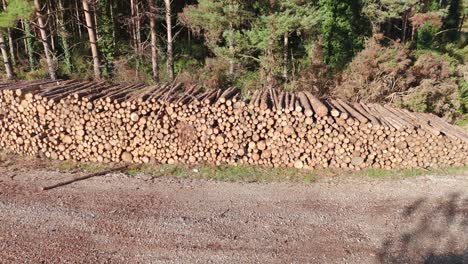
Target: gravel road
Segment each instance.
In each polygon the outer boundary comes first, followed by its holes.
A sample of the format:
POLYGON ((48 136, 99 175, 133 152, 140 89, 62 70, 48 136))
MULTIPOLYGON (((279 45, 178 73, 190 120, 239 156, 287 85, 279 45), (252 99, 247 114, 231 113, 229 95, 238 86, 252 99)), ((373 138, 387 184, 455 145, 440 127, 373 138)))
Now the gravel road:
POLYGON ((165 177, 154 179, 149 177, 114 174, 93 178, 48 191, 41 191, 40 187, 50 185, 80 175, 54 172, 43 169, 9 169, 0 167, 0 263, 263 263, 468 263, 468 174, 452 176, 422 176, 417 178, 384 180, 352 177, 339 177, 321 180, 311 184, 283 183, 233 183, 165 177))

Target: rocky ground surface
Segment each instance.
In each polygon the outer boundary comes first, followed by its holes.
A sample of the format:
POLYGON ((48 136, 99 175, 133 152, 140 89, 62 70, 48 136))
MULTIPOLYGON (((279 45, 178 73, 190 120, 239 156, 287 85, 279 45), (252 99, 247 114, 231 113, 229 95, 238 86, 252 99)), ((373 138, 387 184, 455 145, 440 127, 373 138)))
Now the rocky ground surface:
POLYGON ((89 179, 44 192, 40 188, 84 174, 55 172, 50 169, 0 165, 0 263, 281 263, 468 263, 468 172, 449 176, 424 176, 402 179, 375 179, 342 176, 322 179, 314 183, 234 183, 184 179, 169 177, 153 178, 141 175, 129 176, 118 173, 89 179))

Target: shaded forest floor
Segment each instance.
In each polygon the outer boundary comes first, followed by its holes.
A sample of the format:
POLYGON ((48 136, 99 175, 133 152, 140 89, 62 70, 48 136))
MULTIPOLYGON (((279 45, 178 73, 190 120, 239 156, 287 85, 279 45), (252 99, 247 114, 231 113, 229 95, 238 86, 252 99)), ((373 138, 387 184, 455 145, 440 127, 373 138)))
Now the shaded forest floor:
POLYGON ((196 262, 237 263, 267 262, 272 263, 298 262, 305 263, 468 263, 468 170, 461 169, 450 175, 417 175, 413 177, 362 177, 358 176, 318 177, 311 185, 301 181, 253 183, 240 181, 228 182, 170 176, 152 177, 148 174, 131 172, 111 174, 82 181, 48 191, 39 188, 85 174, 80 171, 63 172, 44 167, 39 160, 4 158, 0 162, 0 257, 2 263, 47 262, 95 262, 192 263, 196 262))

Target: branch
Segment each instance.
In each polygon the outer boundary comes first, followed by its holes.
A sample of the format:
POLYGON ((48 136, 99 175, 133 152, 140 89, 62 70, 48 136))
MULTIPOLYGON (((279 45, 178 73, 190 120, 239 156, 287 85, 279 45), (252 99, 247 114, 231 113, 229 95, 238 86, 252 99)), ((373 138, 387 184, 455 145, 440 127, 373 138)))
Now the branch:
POLYGON ((449 28, 451 29, 446 29, 438 32, 433 36, 437 36, 438 35, 446 32, 455 30, 458 31, 458 28, 449 28))
POLYGON ((250 55, 243 54, 239 54, 239 56, 246 58, 249 58, 254 60, 258 62, 260 62, 262 61, 258 58, 254 57, 250 55))

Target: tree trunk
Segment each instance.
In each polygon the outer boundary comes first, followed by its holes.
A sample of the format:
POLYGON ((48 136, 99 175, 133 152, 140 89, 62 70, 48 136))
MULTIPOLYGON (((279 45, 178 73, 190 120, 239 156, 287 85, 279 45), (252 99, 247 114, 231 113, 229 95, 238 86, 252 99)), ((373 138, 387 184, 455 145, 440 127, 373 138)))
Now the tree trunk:
POLYGON ((230 56, 229 61, 229 70, 228 74, 231 79, 234 80, 235 63, 234 58, 235 52, 233 38, 234 27, 232 23, 230 21, 229 28, 231 32, 231 35, 228 40, 229 52, 230 56))
POLYGON ((269 36, 268 45, 268 47, 266 51, 266 57, 262 64, 264 64, 262 68, 264 68, 265 77, 265 81, 266 87, 271 88, 275 87, 276 83, 275 77, 274 74, 275 65, 277 65, 274 56, 275 41, 277 41, 272 37, 274 36, 269 36))
MULTIPOLYGON (((268 37, 268 46, 266 50, 266 61, 263 62, 264 64, 263 68, 265 69, 265 74, 266 86, 269 88, 273 88, 276 84, 276 82, 274 74, 274 69, 277 64, 276 63, 274 55, 274 51, 276 46, 276 41, 275 32, 270 32, 270 34, 268 37)), ((275 11, 276 1, 277 0, 269 0, 269 11, 270 15, 273 15, 275 11)), ((273 28, 273 31, 277 29, 273 28)))
POLYGON ((14 48, 14 44, 10 28, 9 27, 7 31, 9 44, 10 59, 13 66, 16 65, 15 55, 14 48))
POLYGON ((33 37, 30 25, 28 21, 23 20, 23 24, 25 32, 26 38, 25 38, 27 50, 29 66, 31 71, 33 71, 36 69, 35 64, 34 58, 33 41, 33 37))
POLYGON ((88 0, 88 3, 91 3, 92 7, 93 17, 94 33, 95 32, 96 39, 99 39, 99 25, 97 16, 96 7, 96 2, 99 0, 88 0))
POLYGON ((132 31, 131 29, 133 39, 133 43, 136 61, 135 72, 136 70, 136 76, 138 79, 139 73, 140 62, 141 48, 141 35, 140 22, 139 5, 139 1, 137 0, 130 0, 131 7, 132 25, 132 31))
POLYGON ((40 31, 41 38, 42 44, 43 42, 44 51, 48 68, 48 71, 51 79, 54 80, 56 79, 56 74, 54 62, 53 58, 48 41, 48 39, 46 29, 46 25, 44 22, 43 17, 41 13, 41 6, 39 0, 34 0, 35 10, 36 13, 38 26, 40 31))
POLYGON ((91 50, 93 58, 94 73, 95 77, 97 80, 101 79, 101 73, 99 55, 97 44, 93 15, 90 13, 94 11, 94 7, 92 11, 89 5, 88 0, 82 0, 86 23, 87 28, 89 37, 89 41, 91 46, 91 50))
POLYGON ((402 43, 405 43, 406 39, 407 29, 408 13, 408 11, 405 11, 403 17, 404 15, 403 19, 402 30, 402 43))
MULTIPOLYGON (((10 59, 12 66, 15 66, 16 64, 15 58, 14 45, 12 36, 10 27, 7 30, 7 34, 9 46, 10 59)), ((7 4, 5 0, 2 0, 3 5, 3 9, 6 11, 7 4)))
MULTIPOLYGON (((48 6, 47 10, 47 14, 48 20, 47 18, 46 22, 49 27, 49 32, 55 32, 52 21, 54 21, 52 18, 54 13, 56 12, 51 12, 50 7, 51 6, 48 6)), ((56 53, 56 49, 54 35, 53 33, 50 34, 50 38, 51 50, 54 55, 56 53)), ((50 4, 49 2, 48 5, 50 4)))
POLYGON ((284 32, 283 47, 283 77, 285 81, 288 81, 289 76, 288 75, 288 56, 289 38, 289 34, 287 31, 285 34, 284 32))
POLYGON ((58 0, 57 20, 57 24, 59 32, 59 34, 64 52, 64 60, 67 72, 71 74, 72 68, 71 57, 68 40, 68 33, 65 26, 64 17, 64 9, 63 5, 62 0, 58 0))
POLYGON ((135 18, 135 5, 134 0, 130 0, 131 12, 131 19, 130 26, 132 41, 131 46, 133 46, 134 51, 135 55, 137 53, 137 49, 136 44, 137 43, 136 38, 136 34, 135 23, 136 25, 135 18))
POLYGON ((110 12, 111 21, 113 25, 112 28, 113 43, 113 47, 116 47, 116 32, 114 24, 115 24, 114 9, 114 4, 112 0, 110 0, 109 8, 110 12))
POLYGON ((167 39, 167 69, 170 80, 173 81, 175 77, 174 74, 173 43, 172 29, 171 10, 171 0, 164 0, 165 3, 166 15, 167 39))
POLYGON ((82 28, 81 15, 79 11, 79 7, 78 2, 77 0, 75 3, 75 8, 77 21, 76 26, 77 24, 78 33, 81 40, 82 34, 82 28))
POLYGON ((159 82, 159 76, 158 55, 157 40, 156 19, 156 11, 155 0, 149 0, 150 10, 150 20, 151 40, 152 62, 152 66, 153 78, 155 82, 159 82))
POLYGON ((233 55, 234 57, 234 48, 232 39, 229 39, 229 51, 231 56, 230 60, 229 58, 229 70, 228 75, 233 79, 235 71, 235 63, 233 58, 232 57, 233 55))
POLYGON ((461 21, 459 27, 457 31, 457 32, 460 36, 461 31, 462 31, 466 15, 464 13, 461 19, 461 21))
POLYGON ((10 80, 14 78, 14 73, 11 65, 10 62, 6 45, 5 44, 3 33, 3 32, 0 31, 0 48, 2 53, 5 69, 7 77, 10 80))

